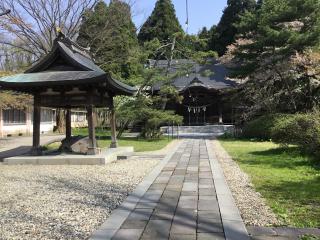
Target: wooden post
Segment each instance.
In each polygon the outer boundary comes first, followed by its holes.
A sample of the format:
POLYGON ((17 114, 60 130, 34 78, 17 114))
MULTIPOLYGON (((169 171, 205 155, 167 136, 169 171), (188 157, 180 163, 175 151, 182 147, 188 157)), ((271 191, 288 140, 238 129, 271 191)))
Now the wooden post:
POLYGON ((71 120, 71 110, 69 107, 66 111, 66 120, 65 118, 66 122, 66 137, 67 141, 70 141, 72 135, 71 120))
POLYGON ((34 155, 38 155, 40 152, 40 130, 41 118, 41 114, 40 99, 41 99, 39 94, 35 94, 34 97, 33 119, 33 137, 32 154, 34 155))
POLYGON ((95 133, 94 119, 93 112, 93 105, 90 104, 87 108, 88 123, 89 141, 89 145, 88 154, 91 155, 95 155, 98 153, 97 148, 95 133))
POLYGON ((2 138, 4 136, 3 131, 3 110, 4 109, 0 108, 0 137, 2 138))
POLYGON ((118 146, 116 134, 116 121, 114 105, 113 100, 113 96, 111 99, 111 106, 110 111, 111 109, 110 119, 111 135, 111 141, 110 148, 117 148, 118 146))

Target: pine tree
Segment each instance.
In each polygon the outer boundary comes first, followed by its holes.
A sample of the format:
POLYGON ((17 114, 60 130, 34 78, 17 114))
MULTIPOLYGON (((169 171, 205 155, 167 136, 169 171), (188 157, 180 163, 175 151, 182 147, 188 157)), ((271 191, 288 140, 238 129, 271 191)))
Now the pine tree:
POLYGON ((287 58, 298 52, 301 53, 308 48, 320 45, 320 2, 317 0, 264 0, 260 8, 254 13, 247 13, 242 16, 240 22, 237 26, 238 30, 243 36, 247 36, 251 38, 251 43, 242 46, 238 56, 245 61, 246 69, 242 68, 244 76, 248 75, 258 67, 265 64, 265 60, 272 58, 274 61, 267 61, 268 65, 287 58))
POLYGON ((206 39, 210 37, 210 31, 205 27, 204 26, 198 34, 198 37, 202 39, 206 39))
POLYGON ((143 25, 138 35, 138 40, 142 43, 153 40, 154 38, 158 38, 158 40, 163 41, 167 41, 168 39, 172 39, 173 35, 178 32, 183 32, 180 24, 176 16, 174 7, 171 0, 158 0, 154 9, 151 15, 143 25))
POLYGON ((257 7, 258 9, 261 8, 263 1, 264 0, 258 0, 257 3, 257 7))
POLYGON ((121 78, 128 78, 130 74, 130 57, 134 55, 138 47, 138 42, 136 34, 136 29, 133 21, 132 23, 130 6, 122 1, 118 0, 112 0, 109 5, 102 1, 99 2, 95 7, 93 11, 87 12, 80 27, 79 36, 77 40, 80 45, 85 47, 89 47, 97 63, 103 70, 111 72, 121 78))
POLYGON ((220 21, 217 26, 216 31, 212 36, 212 38, 210 42, 210 46, 212 50, 217 51, 219 55, 223 55, 226 51, 228 45, 232 44, 235 40, 235 37, 237 33, 237 29, 234 25, 240 20, 240 16, 247 11, 254 11, 256 3, 255 0, 228 0, 227 4, 228 4, 224 11, 220 21))
POLYGON ((241 64, 235 70, 235 74, 239 77, 248 79, 245 95, 254 98, 253 104, 257 110, 257 104, 261 105, 265 102, 265 107, 271 107, 277 111, 282 111, 293 112, 310 109, 319 103, 319 83, 317 79, 320 77, 316 66, 318 63, 318 55, 320 44, 320 0, 263 0, 260 7, 253 13, 247 13, 242 16, 240 22, 237 26, 238 30, 247 41, 239 47, 236 53, 236 57, 241 64))

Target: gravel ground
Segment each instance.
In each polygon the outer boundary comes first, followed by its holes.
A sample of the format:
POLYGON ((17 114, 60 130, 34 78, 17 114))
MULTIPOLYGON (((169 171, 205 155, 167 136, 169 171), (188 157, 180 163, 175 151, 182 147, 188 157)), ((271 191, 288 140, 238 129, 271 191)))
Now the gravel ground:
POLYGON ((281 223, 276 216, 272 211, 270 207, 268 207, 265 201, 262 197, 261 194, 255 191, 248 175, 242 171, 238 165, 228 154, 217 140, 214 140, 213 143, 215 150, 217 158, 221 165, 225 176, 236 203, 239 209, 243 219, 246 225, 262 226, 281 225, 281 223))
POLYGON ((9 166, 0 164, 0 239, 85 239, 107 219, 113 209, 119 205, 144 177, 159 161, 155 160, 143 160, 143 164, 138 160, 124 160, 104 166, 9 166))

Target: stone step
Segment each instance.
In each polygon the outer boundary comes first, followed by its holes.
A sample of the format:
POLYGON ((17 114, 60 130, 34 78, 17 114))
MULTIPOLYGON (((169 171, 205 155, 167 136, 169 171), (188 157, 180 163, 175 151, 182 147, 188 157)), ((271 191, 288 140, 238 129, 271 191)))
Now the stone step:
POLYGON ((164 155, 157 155, 145 154, 147 155, 139 154, 131 154, 133 155, 128 155, 118 156, 118 160, 146 160, 150 159, 161 160, 166 156, 164 155))
POLYGON ((161 130, 163 133, 168 134, 178 134, 196 134, 198 133, 203 134, 210 133, 215 134, 232 133, 234 130, 234 126, 232 125, 209 125, 205 126, 176 126, 172 127, 170 126, 162 127, 161 130))

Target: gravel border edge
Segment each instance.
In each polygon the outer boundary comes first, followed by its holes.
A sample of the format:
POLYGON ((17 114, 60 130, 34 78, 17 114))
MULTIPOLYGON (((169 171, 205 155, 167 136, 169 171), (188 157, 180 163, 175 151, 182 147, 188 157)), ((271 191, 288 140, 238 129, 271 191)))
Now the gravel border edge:
POLYGON ((213 145, 210 140, 206 140, 206 144, 210 163, 217 195, 220 212, 226 240, 248 240, 250 239, 246 228, 242 218, 240 214, 239 210, 236 205, 234 199, 226 181, 222 169, 213 152, 213 145))

